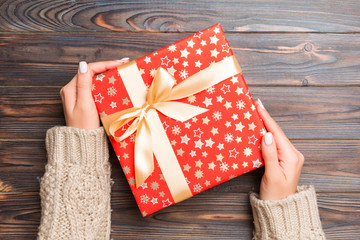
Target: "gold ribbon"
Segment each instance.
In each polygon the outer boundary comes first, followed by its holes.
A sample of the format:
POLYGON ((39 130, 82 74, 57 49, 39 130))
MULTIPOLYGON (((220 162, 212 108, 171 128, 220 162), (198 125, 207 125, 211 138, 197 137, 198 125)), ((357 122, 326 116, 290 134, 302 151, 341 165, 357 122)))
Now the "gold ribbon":
POLYGON ((219 62, 211 64, 208 68, 202 70, 186 79, 174 87, 175 81, 174 77, 163 68, 159 66, 148 92, 142 79, 135 61, 119 66, 118 70, 121 77, 127 90, 134 107, 127 109, 105 116, 101 118, 104 128, 108 134, 114 137, 116 141, 122 141, 128 137, 136 131, 134 155, 135 167, 135 174, 136 188, 144 183, 154 170, 154 163, 153 154, 154 154, 175 202, 181 201, 192 196, 191 192, 176 157, 157 112, 158 111, 169 117, 183 122, 207 111, 207 109, 176 101, 176 100, 191 96, 212 86, 236 74, 241 73, 241 69, 237 62, 235 57, 231 56, 219 62), (132 121, 131 124, 121 136, 115 136, 116 131, 132 121))

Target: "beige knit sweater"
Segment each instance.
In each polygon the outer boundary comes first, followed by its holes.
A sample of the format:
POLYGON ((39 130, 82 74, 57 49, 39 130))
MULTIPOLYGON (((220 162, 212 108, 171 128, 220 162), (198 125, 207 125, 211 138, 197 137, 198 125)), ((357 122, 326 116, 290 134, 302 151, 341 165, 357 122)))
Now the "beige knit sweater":
MULTIPOLYGON (((110 176, 111 170, 109 160, 107 137, 102 127, 90 130, 79 129, 73 127, 57 126, 48 130, 46 136, 46 147, 48 154, 48 162, 46 166, 45 173, 41 180, 41 187, 40 191, 42 210, 38 235, 38 239, 70 239, 74 240, 83 239, 89 240, 110 239, 111 216, 110 195, 112 182, 110 176)), ((298 192, 284 199, 276 201, 269 201, 260 200, 255 192, 250 194, 250 201, 254 217, 254 239, 302 240, 307 239, 321 240, 325 238, 318 212, 315 191, 312 186, 299 186, 298 192)))

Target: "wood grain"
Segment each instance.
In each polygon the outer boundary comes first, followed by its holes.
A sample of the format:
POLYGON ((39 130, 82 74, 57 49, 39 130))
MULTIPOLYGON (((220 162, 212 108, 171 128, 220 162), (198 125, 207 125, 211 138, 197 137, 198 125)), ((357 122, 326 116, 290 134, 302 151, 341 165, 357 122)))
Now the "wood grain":
POLYGON ((191 32, 198 31, 217 23, 221 23, 225 31, 234 32, 360 32, 359 4, 356 0, 343 1, 339 0, 329 1, 313 1, 307 0, 299 2, 294 0, 280 1, 259 1, 213 0, 191 1, 187 0, 177 1, 145 1, 139 0, 123 2, 107 0, 103 1, 57 1, 49 0, 33 1, 9 0, 0 4, 0 10, 3 14, 0 20, 0 31, 29 32, 39 31, 44 32, 98 32, 111 31, 126 32, 130 31, 167 32, 191 32))
MULTIPOLYGON (((347 87, 297 88, 275 87, 251 87, 250 90, 254 98, 261 98, 270 113, 283 129, 289 138, 296 139, 329 139, 333 138, 346 139, 359 139, 360 121, 360 87, 355 87, 351 88, 347 87)), ((62 106, 59 94, 60 87, 4 87, 0 89, 0 138, 5 139, 44 139, 45 131, 49 128, 55 125, 64 125, 64 118, 62 110, 62 106)))
MULTIPOLYGON (((138 209, 130 193, 117 192, 112 194, 112 238, 117 239, 157 239, 161 238, 166 239, 251 239, 252 231, 252 216, 247 193, 217 193, 205 192, 172 206, 159 211, 145 218, 141 217, 138 209)), ((36 235, 40 217, 40 201, 38 192, 30 192, 28 193, 0 193, 0 219, 0 239, 34 239, 36 235)), ((360 195, 349 193, 321 193, 317 195, 320 215, 325 233, 329 239, 357 239, 360 233, 359 225, 360 195)))
MULTIPOLYGON (((360 192, 360 162, 357 160, 360 155, 360 141, 338 140, 294 140, 293 142, 296 148, 304 154, 306 160, 303 169, 300 181, 300 184, 313 184, 318 192, 360 192)), ((39 180, 43 175, 47 159, 44 141, 36 141, 16 140, 14 141, 0 141, 0 166, 1 170, 0 175, 0 192, 29 192, 36 191, 40 188, 39 184, 39 180)), ((261 178, 263 174, 263 168, 261 168, 224 183, 206 191, 225 193, 223 192, 242 193, 246 193, 252 190, 258 191, 261 178)), ((115 192, 129 192, 130 190, 119 163, 112 149, 110 149, 110 161, 112 165, 112 177, 115 182, 112 189, 115 192)))
MULTIPOLYGON (((246 80, 249 85, 264 86, 360 86, 360 43, 358 34, 238 34, 228 33, 226 36, 242 68, 246 80)), ((0 86, 42 86, 46 85, 55 86, 65 85, 77 71, 77 63, 82 60, 90 62, 104 60, 120 59, 125 56, 135 59, 166 46, 189 35, 188 33, 179 34, 123 33, 111 33, 101 34, 83 33, 77 34, 64 33, 42 34, 0 34, 0 73, 0 86)))

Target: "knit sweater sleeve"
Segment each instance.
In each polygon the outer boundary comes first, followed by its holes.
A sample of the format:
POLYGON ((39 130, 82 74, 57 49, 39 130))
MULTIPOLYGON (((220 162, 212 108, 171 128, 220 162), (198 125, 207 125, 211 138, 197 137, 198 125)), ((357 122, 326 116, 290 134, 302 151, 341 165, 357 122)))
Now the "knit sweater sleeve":
POLYGON ((38 239, 110 239, 111 215, 110 201, 111 183, 110 172, 111 174, 107 141, 107 137, 103 128, 91 129, 87 130, 73 127, 57 126, 48 130, 46 136, 46 147, 48 155, 48 162, 45 168, 45 172, 41 180, 40 188, 41 204, 42 208, 41 215, 41 221, 38 234, 38 239))
POLYGON ((325 235, 323 231, 319 215, 315 191, 314 187, 312 185, 308 186, 297 186, 297 192, 284 199, 278 200, 260 200, 258 194, 254 193, 255 192, 250 193, 250 201, 253 213, 254 223, 254 240, 273 240, 298 239, 321 240, 325 239, 325 235))

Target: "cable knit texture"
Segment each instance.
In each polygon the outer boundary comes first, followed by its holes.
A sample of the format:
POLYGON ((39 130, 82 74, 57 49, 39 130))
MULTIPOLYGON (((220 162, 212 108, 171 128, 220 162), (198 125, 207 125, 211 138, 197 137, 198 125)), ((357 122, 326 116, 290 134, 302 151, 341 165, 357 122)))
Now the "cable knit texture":
POLYGON ((254 233, 254 239, 269 240, 321 240, 325 239, 325 235, 323 231, 319 215, 315 191, 314 186, 304 186, 297 186, 297 192, 284 199, 278 200, 260 200, 258 194, 254 193, 250 193, 250 201, 252 208, 255 228, 254 233))
POLYGON ((45 173, 41 180, 41 186, 40 191, 42 210, 41 222, 39 228, 38 239, 71 239, 75 240, 80 239, 92 240, 99 239, 110 239, 111 216, 110 199, 111 186, 112 182, 110 177, 111 169, 108 159, 109 155, 105 131, 102 127, 87 130, 71 127, 57 126, 48 130, 46 136, 46 147, 48 155, 48 162, 45 169, 45 173))

